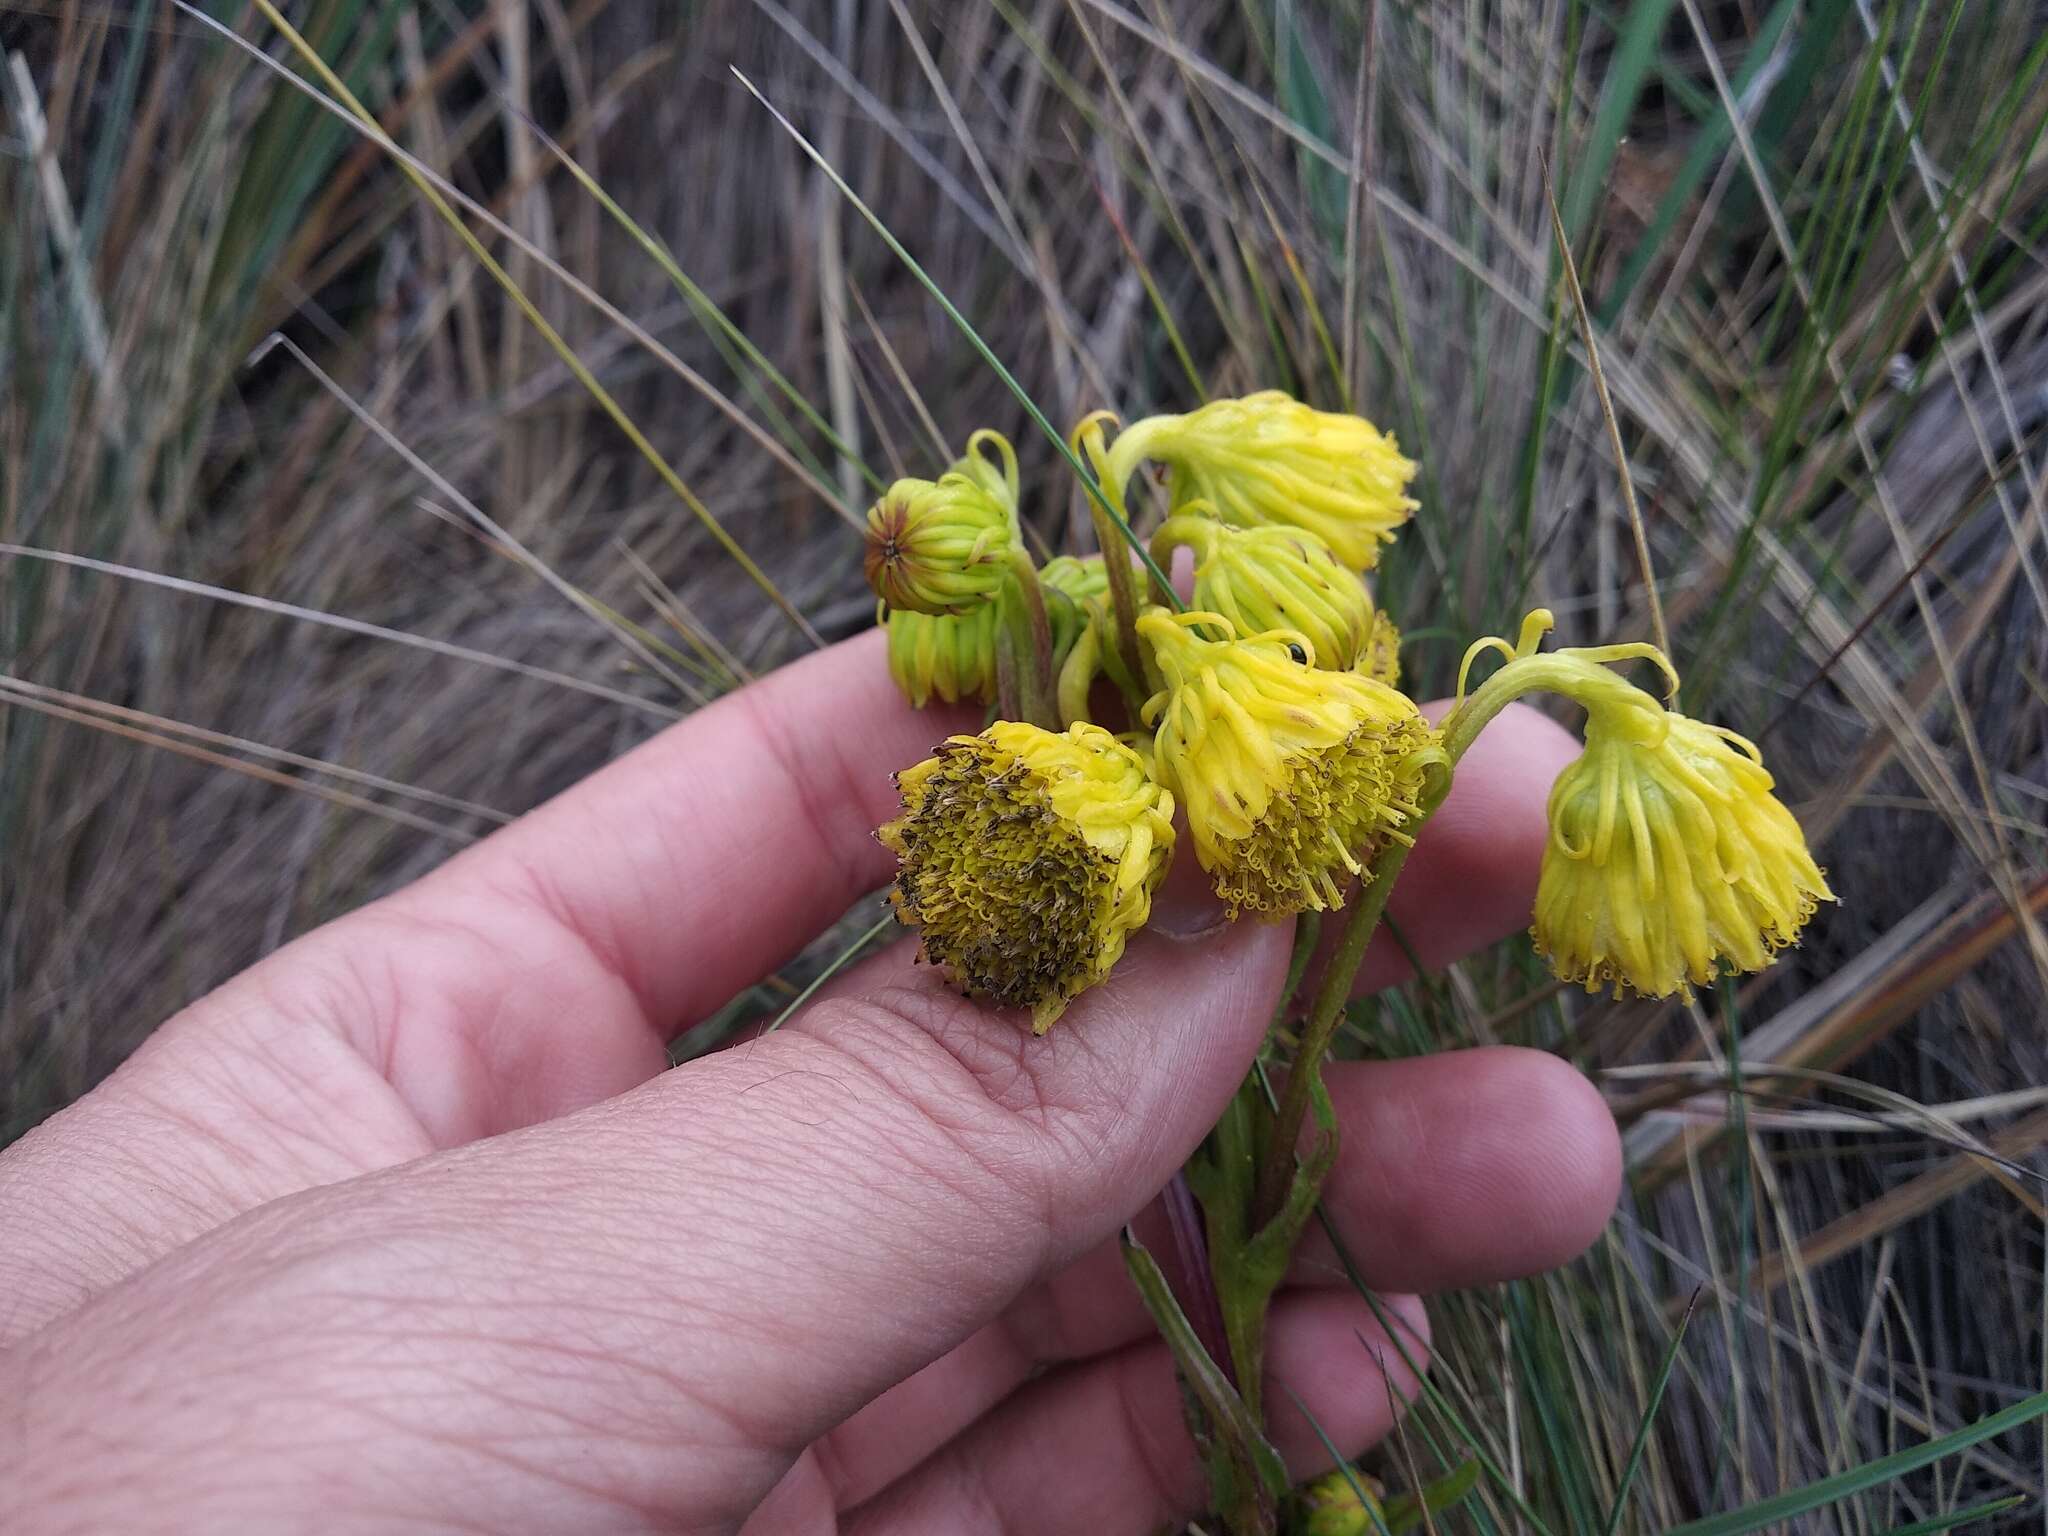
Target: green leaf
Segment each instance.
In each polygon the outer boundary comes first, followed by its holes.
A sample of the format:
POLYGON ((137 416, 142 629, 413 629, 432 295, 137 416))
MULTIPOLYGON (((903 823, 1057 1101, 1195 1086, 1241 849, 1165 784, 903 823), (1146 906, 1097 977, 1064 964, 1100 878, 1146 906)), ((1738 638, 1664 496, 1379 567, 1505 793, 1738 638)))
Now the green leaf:
POLYGON ((1209 1477, 1212 1501, 1232 1532, 1271 1530, 1282 1498, 1291 1487, 1285 1465, 1250 1414, 1242 1398, 1208 1354, 1151 1255, 1126 1229, 1120 1243, 1128 1271, 1175 1361, 1189 1427, 1209 1477))
POLYGON ((1419 1500, 1413 1493, 1395 1496, 1384 1501, 1382 1507, 1384 1522, 1391 1536, 1398 1536, 1420 1523, 1425 1512, 1432 1514, 1440 1513, 1465 1499, 1479 1483, 1482 1469, 1478 1459, 1468 1458, 1449 1473, 1424 1486, 1419 1500))

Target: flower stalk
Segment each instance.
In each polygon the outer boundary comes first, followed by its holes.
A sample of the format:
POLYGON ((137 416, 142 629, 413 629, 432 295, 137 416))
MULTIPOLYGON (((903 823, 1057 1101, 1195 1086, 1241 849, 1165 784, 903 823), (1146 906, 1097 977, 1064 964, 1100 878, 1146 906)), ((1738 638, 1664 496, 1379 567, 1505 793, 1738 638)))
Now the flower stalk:
POLYGON ((1098 546, 1103 554, 1115 627, 1116 650, 1125 674, 1142 688, 1147 675, 1137 633, 1138 601, 1123 532, 1110 514, 1111 507, 1126 528, 1130 525, 1122 478, 1112 472, 1103 423, 1115 420, 1114 413, 1099 411, 1086 416, 1075 429, 1071 446, 1089 459, 1102 493, 1102 501, 1089 497, 1090 513, 1098 546))
MULTIPOLYGON (((1351 995, 1369 945, 1412 846, 1412 840, 1386 842, 1371 866, 1364 888, 1350 908, 1298 1044, 1294 1064, 1274 1116, 1251 1209, 1255 1230, 1274 1220, 1290 1202, 1290 1185, 1296 1188, 1309 1171, 1334 1155, 1335 1128, 1326 1133, 1327 1145, 1298 1170, 1295 1154, 1312 1101, 1323 1094, 1322 1064, 1351 995)), ((1452 780, 1452 764, 1445 754, 1433 750, 1424 765, 1424 781, 1411 827, 1418 832, 1447 796, 1452 780)))
POLYGON ((1026 551, 1017 546, 1010 553, 1008 578, 998 599, 1002 620, 1002 643, 999 658, 999 688, 1003 689, 1000 705, 1006 718, 1056 730, 1064 723, 1057 717, 1054 664, 1054 639, 1043 588, 1035 565, 1026 551))

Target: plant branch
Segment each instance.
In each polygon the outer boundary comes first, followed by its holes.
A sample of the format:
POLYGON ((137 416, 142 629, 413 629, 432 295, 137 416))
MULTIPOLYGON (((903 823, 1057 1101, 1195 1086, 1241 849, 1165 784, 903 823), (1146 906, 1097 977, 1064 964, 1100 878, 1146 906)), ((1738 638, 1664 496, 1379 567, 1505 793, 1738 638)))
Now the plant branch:
MULTIPOLYGON (((1390 840, 1374 862, 1368 883, 1349 912, 1335 952, 1331 958, 1301 1038, 1260 1168, 1257 1192, 1251 1209, 1254 1232, 1282 1212, 1296 1166, 1295 1151, 1314 1095, 1321 1082, 1322 1062, 1344 1011, 1371 938, 1383 916, 1390 894, 1411 850, 1411 843, 1390 840)), ((1449 766, 1434 763, 1428 768, 1419 813, 1409 825, 1417 833, 1441 804, 1451 785, 1449 766)))

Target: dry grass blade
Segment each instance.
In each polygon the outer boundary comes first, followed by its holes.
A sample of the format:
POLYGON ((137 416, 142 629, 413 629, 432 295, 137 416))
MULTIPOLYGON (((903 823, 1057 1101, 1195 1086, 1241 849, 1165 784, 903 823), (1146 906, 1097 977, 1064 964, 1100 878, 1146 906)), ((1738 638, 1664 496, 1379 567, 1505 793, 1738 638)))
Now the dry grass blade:
MULTIPOLYGON (((466 225, 429 179, 419 175, 402 155, 397 158, 401 168, 466 247, 472 257, 498 282, 523 315, 600 407, 733 560, 813 644, 822 645, 822 639, 686 485, 564 339, 466 225)), ((374 118, 319 55, 268 0, 252 0, 260 12, 374 137, 382 137, 374 118)), ((182 0, 176 3, 200 20, 209 19, 182 0)))
POLYGON ((362 812, 431 836, 459 844, 471 842, 477 834, 441 824, 412 812, 237 758, 158 731, 148 730, 86 710, 72 708, 24 688, 12 679, 0 677, 0 702, 146 745, 216 768, 316 798, 345 809, 362 812))
MULTIPOLYGON (((1776 1289, 1797 1272, 1808 1271, 1865 1245, 1966 1191, 1970 1186, 2001 1171, 1992 1159, 1964 1152, 1807 1236, 1793 1255, 1766 1255, 1755 1271, 1752 1283, 1761 1290, 1776 1289)), ((1989 1139, 1991 1157, 2009 1163, 2029 1157, 2048 1142, 2048 1111, 2031 1115, 1989 1139)), ((2024 1193, 2020 1197, 2038 1223, 2047 1213, 2038 1198, 2024 1193)))
POLYGON ((550 587, 613 634, 624 648, 688 699, 699 704, 708 701, 702 691, 667 664, 603 608, 567 582, 458 489, 367 408, 350 395, 296 343, 279 333, 268 340, 262 351, 275 347, 286 352, 360 423, 464 514, 477 528, 550 587))
MULTIPOLYGON (((460 797, 448 795, 347 766, 137 710, 0 674, 0 691, 24 705, 47 704, 66 711, 59 717, 83 724, 92 715, 141 728, 133 739, 170 747, 178 737, 303 769, 367 788, 412 799, 498 825, 510 824, 511 815, 460 797)), ((199 760, 217 762, 221 759, 209 754, 199 760)), ((432 823, 438 834, 447 831, 432 823)))
POLYGON ((1570 296, 1616 468, 1619 486, 1634 542, 1655 645, 1669 657, 1672 650, 1647 537, 1618 420, 1600 360, 1600 355, 1564 222, 1556 200, 1547 158, 1544 165, 1544 192, 1563 277, 1570 296))
POLYGON ((169 575, 60 551, 0 542, 0 557, 41 561, 94 572, 383 641, 522 676, 595 697, 663 720, 677 718, 678 712, 670 706, 588 680, 430 637, 169 575))

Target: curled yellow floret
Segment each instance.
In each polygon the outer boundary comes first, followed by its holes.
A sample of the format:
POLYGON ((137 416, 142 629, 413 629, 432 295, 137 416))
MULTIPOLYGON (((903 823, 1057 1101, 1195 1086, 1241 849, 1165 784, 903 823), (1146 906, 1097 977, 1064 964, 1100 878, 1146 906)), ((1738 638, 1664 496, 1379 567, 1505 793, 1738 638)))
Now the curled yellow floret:
POLYGON ((1533 938, 1560 977, 1596 990, 1610 984, 1661 998, 1712 982, 1722 966, 1745 972, 1763 969, 1781 947, 1793 944, 1819 901, 1834 898, 1792 815, 1773 794, 1774 781, 1753 744, 1742 737, 1662 708, 1640 693, 1644 708, 1598 706, 1589 717, 1586 751, 1560 776, 1549 801, 1550 827, 1534 914, 1533 938))
POLYGON ((1169 465, 1171 502, 1176 510, 1198 500, 1209 502, 1224 520, 1243 527, 1279 525, 1305 529, 1320 536, 1342 562, 1355 571, 1367 571, 1418 505, 1406 492, 1417 466, 1400 452, 1395 439, 1358 416, 1318 410, 1270 389, 1241 398, 1215 400, 1188 414, 1147 417, 1119 433, 1108 451, 1108 475, 1121 487, 1145 458, 1169 465))
POLYGON ((993 700, 997 689, 996 656, 998 613, 995 603, 986 603, 963 616, 929 615, 906 609, 889 610, 884 617, 889 672, 913 707, 924 708, 935 697, 946 703, 993 700))
POLYGON ((1015 514, 979 476, 953 470, 936 481, 899 479, 873 504, 867 515, 863 570, 870 587, 888 608, 932 615, 964 615, 998 597, 1020 547, 1015 514))
POLYGON ((1090 619, 1093 605, 1104 597, 1108 589, 1108 577, 1101 555, 1083 557, 1061 556, 1050 559, 1038 572, 1038 578, 1045 592, 1056 656, 1063 657, 1090 619))
POLYGON ((1436 739, 1411 699, 1361 673, 1319 670, 1304 637, 1283 631, 1238 640, 1220 614, 1153 610, 1137 626, 1168 686, 1145 704, 1144 720, 1156 726, 1155 749, 1159 776, 1183 801, 1199 861, 1230 908, 1274 915, 1342 907, 1347 879, 1359 873, 1389 838, 1406 839, 1436 739))
POLYGON ((890 899, 900 921, 920 931, 922 953, 968 995, 1032 1010, 1034 1033, 1044 1033, 1077 994, 1105 978, 1124 951, 1128 936, 1144 924, 1174 846, 1173 796, 1155 781, 1143 753, 1097 726, 1080 722, 1059 733, 1022 723, 998 722, 977 735, 950 737, 930 758, 896 776, 904 813, 877 833, 900 861, 890 899))
POLYGON ((1237 529, 1192 506, 1166 520, 1152 541, 1153 555, 1164 566, 1175 548, 1186 547, 1194 554, 1193 608, 1223 614, 1242 635, 1285 629, 1302 633, 1310 642, 1319 666, 1341 671, 1355 665, 1372 633, 1373 608, 1361 577, 1337 560, 1322 537, 1302 529, 1276 526, 1237 529))

